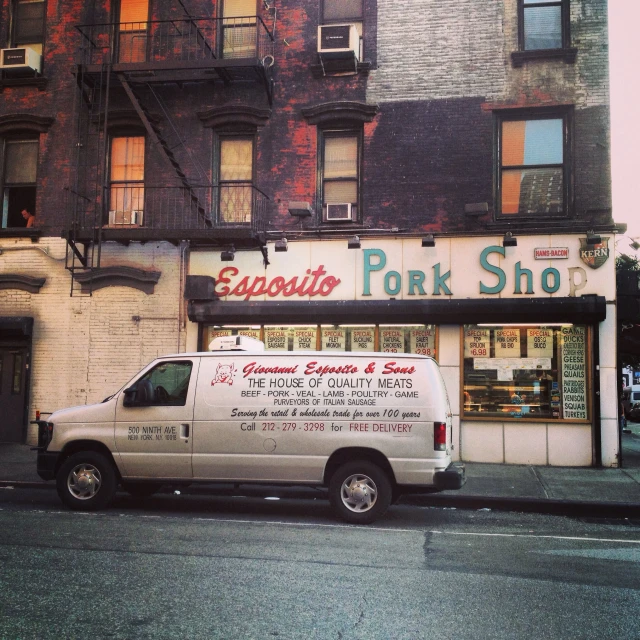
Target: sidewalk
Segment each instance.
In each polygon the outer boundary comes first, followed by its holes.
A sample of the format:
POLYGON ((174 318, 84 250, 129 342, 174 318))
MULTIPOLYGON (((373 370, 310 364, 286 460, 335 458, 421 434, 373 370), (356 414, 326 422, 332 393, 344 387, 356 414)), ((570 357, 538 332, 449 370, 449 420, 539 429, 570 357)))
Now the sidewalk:
MULTIPOLYGON (((483 508, 544 513, 561 513, 607 517, 640 517, 640 424, 629 423, 629 433, 623 434, 624 469, 605 469, 466 463, 467 482, 460 491, 446 491, 435 494, 404 496, 401 502, 405 504, 476 509, 483 508)), ((8 486, 30 488, 54 489, 55 482, 43 482, 36 473, 36 453, 27 445, 0 443, 0 488, 8 486)), ((319 490, 300 487, 262 487, 255 485, 243 485, 242 494, 259 497, 264 495, 297 498, 318 497, 319 490)), ((228 483, 221 485, 192 485, 182 493, 235 495, 239 491, 228 483)))

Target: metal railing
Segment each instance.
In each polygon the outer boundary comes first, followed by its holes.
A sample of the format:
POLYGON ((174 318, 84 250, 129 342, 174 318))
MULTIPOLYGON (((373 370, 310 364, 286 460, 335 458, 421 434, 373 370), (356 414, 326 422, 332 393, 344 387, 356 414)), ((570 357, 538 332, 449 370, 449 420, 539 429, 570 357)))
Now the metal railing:
POLYGON ((180 19, 122 23, 105 23, 76 26, 82 37, 79 63, 87 65, 122 63, 126 64, 165 63, 169 64, 182 63, 202 63, 208 61, 251 59, 262 62, 268 56, 274 56, 274 38, 260 16, 228 18, 207 18, 199 17, 180 19))
POLYGON ((173 232, 183 231, 188 238, 188 231, 220 229, 248 229, 256 233, 264 232, 265 227, 269 197, 251 183, 239 182, 216 185, 195 186, 190 188, 181 186, 171 187, 144 186, 139 183, 113 185, 106 189, 104 200, 95 202, 81 196, 75 196, 75 227, 79 229, 93 228, 96 208, 103 213, 98 216, 104 228, 165 230, 173 232))

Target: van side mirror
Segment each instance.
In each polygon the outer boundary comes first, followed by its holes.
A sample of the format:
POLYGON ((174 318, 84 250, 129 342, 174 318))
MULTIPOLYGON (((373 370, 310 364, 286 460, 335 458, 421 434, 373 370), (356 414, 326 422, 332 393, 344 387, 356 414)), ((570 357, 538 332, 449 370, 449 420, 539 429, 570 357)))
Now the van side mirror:
POLYGON ((141 379, 135 384, 124 391, 124 395, 123 406, 127 407, 146 406, 153 404, 154 400, 154 390, 153 385, 149 379, 141 379))

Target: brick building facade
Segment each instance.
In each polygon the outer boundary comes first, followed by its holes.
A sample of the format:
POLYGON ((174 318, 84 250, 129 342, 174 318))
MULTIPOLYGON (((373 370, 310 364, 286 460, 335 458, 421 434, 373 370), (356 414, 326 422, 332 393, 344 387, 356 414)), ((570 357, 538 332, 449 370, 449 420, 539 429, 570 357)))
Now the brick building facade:
POLYGON ((0 40, 11 52, 25 47, 42 54, 41 67, 19 64, 2 69, 0 126, 4 204, 0 246, 0 330, 3 380, 16 420, 0 439, 34 439, 27 425, 36 412, 103 399, 158 353, 205 349, 213 335, 241 332, 258 337, 274 348, 415 351, 435 356, 443 367, 454 414, 456 457, 469 460, 546 464, 617 465, 614 277, 615 225, 611 209, 606 1, 560 0, 538 4, 523 0, 426 0, 212 1, 28 2, 4 0, 0 40), (26 228, 20 211, 33 206, 36 225, 26 228), (581 369, 572 381, 571 363, 581 369), (571 340, 584 346, 572 353, 571 340))

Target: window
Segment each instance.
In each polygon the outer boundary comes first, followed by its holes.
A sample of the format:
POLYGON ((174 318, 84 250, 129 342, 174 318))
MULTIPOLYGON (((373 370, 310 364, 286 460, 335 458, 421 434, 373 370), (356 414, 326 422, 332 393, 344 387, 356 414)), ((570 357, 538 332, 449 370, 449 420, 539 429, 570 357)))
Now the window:
POLYGON ((359 35, 360 43, 359 60, 363 61, 362 41, 363 43, 363 0, 323 0, 323 24, 338 23, 343 23, 354 24, 359 35))
POLYGON ((16 0, 14 7, 13 34, 13 46, 27 46, 35 50, 37 53, 42 54, 42 44, 44 40, 45 8, 45 2, 42 0, 16 0))
POLYGON ((144 172, 145 138, 141 136, 132 136, 130 137, 112 137, 111 142, 110 165, 110 184, 109 225, 141 225, 144 206, 144 172))
POLYGON ((462 412, 465 417, 492 418, 513 418, 589 420, 589 394, 588 331, 586 326, 571 325, 559 326, 498 326, 492 327, 468 325, 463 328, 464 358, 462 412))
POLYGON ((324 222, 349 222, 358 220, 359 204, 360 146, 360 135, 356 133, 333 131, 323 131, 320 137, 321 155, 320 161, 322 180, 321 184, 322 198, 322 214, 324 222))
POLYGON ((4 144, 3 190, 2 211, 2 228, 23 228, 34 225, 27 212, 35 217, 36 193, 36 184, 38 157, 38 138, 22 138, 20 139, 5 139, 4 144))
POLYGON ((227 59, 232 58, 247 58, 256 57, 256 39, 257 35, 256 8, 256 0, 224 0, 223 5, 223 57, 227 59))
POLYGON ((118 55, 118 62, 125 63, 144 62, 146 58, 147 38, 147 25, 149 10, 148 0, 120 0, 119 12, 118 55))
POLYGON ((519 4, 520 20, 520 50, 525 51, 531 51, 560 49, 568 47, 568 0, 520 0, 519 4))
POLYGON ((223 223, 234 224, 250 223, 252 219, 253 186, 253 152, 254 142, 253 137, 219 137, 219 204, 219 221, 223 223))
POLYGON ((146 374, 135 384, 136 394, 135 400, 140 404, 158 406, 185 406, 187 397, 192 366, 192 362, 186 361, 184 362, 168 362, 159 364, 146 374))
POLYGON ((568 211, 570 181, 568 155, 569 146, 568 135, 568 114, 520 119, 509 115, 498 118, 499 154, 499 212, 504 216, 514 215, 536 217, 564 216, 568 211))

